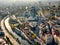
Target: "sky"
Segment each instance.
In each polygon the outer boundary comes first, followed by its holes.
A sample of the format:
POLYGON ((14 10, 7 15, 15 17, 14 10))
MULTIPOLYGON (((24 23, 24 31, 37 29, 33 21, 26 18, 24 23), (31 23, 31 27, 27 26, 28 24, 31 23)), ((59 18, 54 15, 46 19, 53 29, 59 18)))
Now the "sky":
POLYGON ((45 3, 49 1, 49 2, 58 1, 60 0, 0 0, 0 4, 5 4, 3 5, 15 3, 17 2, 21 4, 23 4, 28 3, 26 4, 33 2, 31 3, 41 1, 45 3))
POLYGON ((16 1, 21 2, 32 2, 43 1, 60 1, 58 0, 0 0, 0 2, 7 2, 9 3, 14 2, 18 2, 16 1))
POLYGON ((0 0, 2 2, 12 2, 21 1, 19 2, 27 1, 31 2, 32 1, 60 1, 58 0, 0 0))

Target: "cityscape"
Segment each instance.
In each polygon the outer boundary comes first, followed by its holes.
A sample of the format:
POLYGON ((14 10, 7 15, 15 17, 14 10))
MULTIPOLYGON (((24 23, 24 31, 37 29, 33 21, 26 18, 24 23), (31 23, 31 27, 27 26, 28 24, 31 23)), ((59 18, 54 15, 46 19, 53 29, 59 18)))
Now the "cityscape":
POLYGON ((5 0, 0 0, 0 45, 60 45, 60 1, 56 0, 58 1, 51 0, 49 1, 50 0, 43 1, 45 0, 40 1, 42 0, 25 0, 27 1, 21 0, 23 1, 19 0, 9 0, 11 1, 5 0))

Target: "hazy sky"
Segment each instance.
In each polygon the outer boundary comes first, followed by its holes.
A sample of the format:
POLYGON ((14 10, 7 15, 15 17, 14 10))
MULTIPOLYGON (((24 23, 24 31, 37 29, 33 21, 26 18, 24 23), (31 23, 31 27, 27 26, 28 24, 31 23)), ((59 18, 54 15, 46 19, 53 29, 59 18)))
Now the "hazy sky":
POLYGON ((4 5, 2 6, 9 5, 13 5, 11 4, 20 5, 31 4, 32 5, 37 4, 35 3, 39 4, 38 1, 40 1, 44 4, 46 5, 47 4, 50 2, 52 2, 56 1, 60 3, 59 1, 60 1, 60 0, 4 0, 0 0, 0 5, 4 5))
POLYGON ((28 2, 35 1, 60 1, 58 0, 0 0, 2 2, 14 2, 18 1, 22 2, 23 1, 30 1, 28 2))
POLYGON ((49 2, 56 1, 60 1, 58 0, 0 0, 0 4, 4 4, 11 3, 9 4, 19 2, 19 3, 23 3, 26 2, 24 3, 34 2, 43 1, 41 2, 46 2, 51 1, 49 2))

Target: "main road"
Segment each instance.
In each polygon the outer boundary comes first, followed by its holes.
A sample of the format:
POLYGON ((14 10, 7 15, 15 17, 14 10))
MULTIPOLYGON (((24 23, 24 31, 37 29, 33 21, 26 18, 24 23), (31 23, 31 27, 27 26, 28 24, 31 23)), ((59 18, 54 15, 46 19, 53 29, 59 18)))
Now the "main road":
POLYGON ((5 22, 6 16, 1 22, 1 27, 3 31, 5 34, 5 36, 7 36, 13 44, 14 45, 19 45, 19 43, 8 33, 4 25, 4 20, 5 22))
POLYGON ((25 40, 24 40, 14 32, 13 31, 13 30, 10 26, 9 20, 10 18, 9 16, 7 19, 6 17, 5 24, 5 25, 8 31, 13 35, 14 35, 15 38, 19 40, 19 42, 23 45, 31 45, 25 40))

